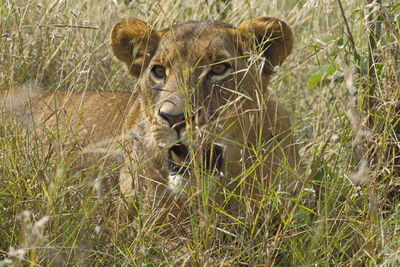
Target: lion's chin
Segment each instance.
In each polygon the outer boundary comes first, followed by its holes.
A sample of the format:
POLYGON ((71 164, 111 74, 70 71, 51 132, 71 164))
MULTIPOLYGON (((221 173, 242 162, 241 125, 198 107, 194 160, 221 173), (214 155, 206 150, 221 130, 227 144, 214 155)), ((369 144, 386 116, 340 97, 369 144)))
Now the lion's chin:
POLYGON ((169 181, 168 187, 171 191, 172 193, 177 194, 184 192, 185 192, 188 185, 188 179, 186 178, 181 174, 171 174, 170 172, 168 179, 168 183, 169 181))

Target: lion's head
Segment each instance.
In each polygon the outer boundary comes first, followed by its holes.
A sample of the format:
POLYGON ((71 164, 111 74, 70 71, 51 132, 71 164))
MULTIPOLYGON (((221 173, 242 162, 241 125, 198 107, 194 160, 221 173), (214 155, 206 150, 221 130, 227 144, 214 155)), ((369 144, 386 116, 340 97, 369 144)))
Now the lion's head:
POLYGON ((231 178, 239 176, 244 166, 252 166, 258 161, 257 174, 263 182, 272 178, 270 174, 288 167, 294 168, 297 164, 297 154, 291 134, 290 123, 288 113, 276 100, 267 88, 268 82, 276 67, 282 63, 292 50, 292 31, 286 23, 274 17, 261 17, 243 21, 237 28, 219 21, 192 21, 172 26, 159 32, 139 19, 126 19, 119 22, 113 28, 111 37, 113 51, 117 58, 126 64, 131 75, 138 78, 140 82, 139 98, 140 102, 140 119, 130 125, 145 136, 142 140, 147 146, 159 151, 160 162, 166 161, 159 167, 169 173, 169 185, 181 187, 187 182, 182 180, 181 174, 190 172, 189 166, 195 165, 212 172, 227 175, 231 178))

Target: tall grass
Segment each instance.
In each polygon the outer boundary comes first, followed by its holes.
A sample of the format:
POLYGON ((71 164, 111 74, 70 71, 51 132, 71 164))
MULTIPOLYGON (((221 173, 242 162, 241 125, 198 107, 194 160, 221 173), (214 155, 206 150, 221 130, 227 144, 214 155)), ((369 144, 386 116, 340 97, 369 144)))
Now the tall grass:
MULTIPOLYGON (((26 84, 52 90, 136 91, 136 84, 110 52, 109 35, 112 26, 119 18, 138 17, 159 28, 189 20, 219 19, 235 25, 244 19, 268 14, 282 18, 292 27, 295 34, 295 49, 271 81, 271 89, 292 113, 305 175, 310 178, 317 197, 315 211, 303 207, 300 196, 290 198, 293 209, 285 212, 280 192, 270 192, 264 208, 270 212, 263 224, 221 225, 221 210, 215 207, 202 218, 191 217, 191 239, 179 234, 159 235, 160 227, 141 227, 128 223, 114 224, 118 213, 113 205, 115 194, 99 194, 97 184, 86 179, 84 172, 70 173, 64 171, 65 159, 59 158, 55 161, 45 157, 42 146, 26 138, 24 129, 3 116, 0 131, 0 266, 19 264, 36 266, 91 265, 194 265, 307 266, 311 265, 354 266, 398 266, 400 262, 400 115, 400 48, 400 5, 394 1, 385 1, 380 5, 358 0, 342 1, 344 14, 335 0, 284 1, 237 0, 229 1, 133 1, 128 4, 118 0, 86 1, 8 1, 2 0, 0 8, 1 21, 0 56, 0 92, 26 84), (270 218, 281 217, 282 223, 277 227, 270 218)), ((257 214, 246 214, 251 219, 257 214)))

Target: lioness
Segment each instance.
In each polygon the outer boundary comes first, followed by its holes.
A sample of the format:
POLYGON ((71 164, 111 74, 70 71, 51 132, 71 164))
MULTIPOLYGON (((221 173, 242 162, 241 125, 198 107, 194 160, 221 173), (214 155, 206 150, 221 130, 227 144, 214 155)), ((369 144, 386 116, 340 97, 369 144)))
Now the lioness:
POLYGON ((274 17, 260 17, 243 21, 237 28, 220 21, 191 21, 172 26, 159 32, 139 19, 125 19, 115 25, 111 34, 112 49, 117 58, 125 63, 130 74, 139 79, 140 87, 138 99, 129 112, 122 130, 127 136, 125 163, 120 176, 120 189, 124 196, 133 196, 134 203, 144 210, 160 211, 151 214, 163 217, 163 208, 168 212, 175 207, 180 212, 182 205, 177 204, 177 196, 185 195, 188 191, 197 192, 203 190, 218 191, 217 198, 232 198, 228 201, 237 210, 233 195, 247 199, 260 200, 269 186, 279 184, 289 191, 294 190, 296 183, 295 174, 299 164, 299 157, 295 145, 288 113, 267 88, 271 76, 292 50, 292 31, 286 23, 274 17))
POLYGON ((46 130, 57 128, 65 133, 64 138, 85 153, 96 151, 92 148, 105 141, 123 152, 124 161, 120 174, 119 183, 122 194, 134 204, 136 211, 152 209, 152 216, 177 215, 172 210, 180 210, 188 194, 206 190, 216 193, 216 200, 227 203, 235 210, 241 204, 235 196, 243 197, 247 201, 261 200, 264 192, 272 185, 278 185, 288 191, 293 191, 297 182, 296 175, 299 165, 299 158, 292 132, 288 113, 267 88, 271 76, 292 50, 292 31, 286 23, 274 17, 259 17, 243 21, 237 28, 220 21, 190 21, 158 31, 139 19, 124 19, 115 24, 111 34, 111 44, 115 56, 127 65, 129 73, 138 79, 140 86, 137 96, 129 93, 63 92, 34 91, 34 96, 28 96, 33 112, 23 116, 37 124, 42 123, 46 130))

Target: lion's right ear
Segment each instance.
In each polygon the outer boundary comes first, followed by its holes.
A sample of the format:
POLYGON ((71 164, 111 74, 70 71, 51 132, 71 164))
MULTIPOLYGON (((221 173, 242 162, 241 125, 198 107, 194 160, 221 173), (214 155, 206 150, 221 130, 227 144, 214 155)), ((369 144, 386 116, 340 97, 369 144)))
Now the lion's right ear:
POLYGON ((125 19, 116 23, 111 33, 111 41, 112 49, 116 57, 126 64, 130 73, 136 77, 140 76, 142 72, 146 67, 151 56, 157 48, 160 38, 158 32, 154 30, 146 23, 138 19, 125 19))
POLYGON ((291 28, 283 21, 277 18, 264 16, 246 20, 241 23, 238 28, 244 35, 244 45, 245 49, 252 50, 252 47, 256 47, 262 51, 262 55, 266 60, 263 70, 265 74, 271 74, 274 72, 274 68, 282 63, 290 53, 292 51, 293 43, 293 34, 291 28))

